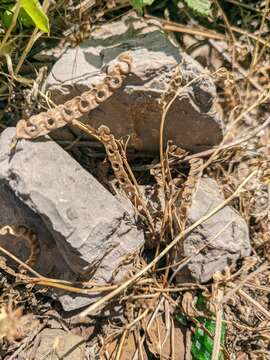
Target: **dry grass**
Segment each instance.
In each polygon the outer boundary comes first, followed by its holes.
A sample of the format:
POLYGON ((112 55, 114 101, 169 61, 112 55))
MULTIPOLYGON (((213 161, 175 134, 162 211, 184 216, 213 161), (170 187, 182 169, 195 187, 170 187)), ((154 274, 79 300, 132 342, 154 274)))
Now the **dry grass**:
MULTIPOLYGON (((163 142, 163 130, 168 110, 179 94, 188 84, 182 84, 181 71, 177 73, 163 99, 163 116, 161 122, 159 163, 154 166, 150 164, 128 164, 124 150, 121 146, 121 156, 129 177, 135 183, 147 177, 149 169, 158 181, 159 190, 163 193, 165 202, 162 214, 152 214, 155 223, 144 221, 148 231, 154 239, 155 255, 151 261, 144 256, 136 256, 128 278, 125 282, 101 287, 97 284, 83 283, 73 284, 62 280, 43 277, 4 249, 0 248, 6 257, 11 257, 29 272, 23 273, 10 268, 2 258, 0 266, 3 277, 1 296, 0 332, 3 358, 27 350, 43 326, 38 326, 27 334, 18 334, 18 327, 26 313, 33 313, 36 320, 45 316, 47 320, 55 317, 57 312, 50 312, 42 306, 42 301, 49 293, 46 289, 55 288, 70 292, 86 294, 98 291, 104 293, 103 297, 80 314, 79 322, 89 326, 90 320, 86 316, 94 314, 115 299, 122 307, 124 315, 120 321, 104 322, 96 338, 102 358, 124 359, 132 354, 133 359, 144 359, 147 353, 160 354, 160 358, 178 359, 179 327, 174 316, 181 311, 194 325, 201 326, 197 321, 198 313, 195 304, 198 291, 202 291, 209 304, 203 315, 216 320, 216 331, 214 336, 204 329, 214 341, 212 360, 216 360, 220 351, 229 359, 251 359, 269 359, 270 316, 269 309, 269 289, 270 267, 269 259, 270 239, 270 176, 269 84, 269 40, 264 33, 268 33, 269 1, 262 2, 260 9, 254 5, 228 1, 231 5, 241 7, 243 29, 235 25, 233 17, 222 8, 223 2, 215 1, 219 22, 209 30, 191 16, 187 8, 180 16, 181 25, 167 17, 162 22, 165 31, 176 32, 177 36, 187 33, 209 40, 208 45, 222 57, 227 67, 226 71, 214 69, 207 74, 217 83, 220 103, 223 109, 226 126, 224 140, 215 148, 195 155, 177 151, 170 145, 167 149, 163 142), (234 268, 229 268, 222 274, 216 274, 211 282, 205 285, 190 283, 177 284, 174 279, 175 271, 181 272, 190 261, 192 256, 177 264, 173 262, 172 250, 180 244, 188 233, 227 204, 233 205, 248 222, 253 252, 250 258, 245 259, 234 268), (202 173, 216 179, 225 194, 226 200, 212 212, 193 224, 186 223, 187 213, 202 173), (255 32, 245 18, 251 11, 258 24, 255 32), (226 323, 227 331, 225 347, 220 344, 222 322, 226 323), (20 339, 14 345, 11 340, 20 339), (225 320, 221 319, 224 312, 225 320)), ((17 76, 35 39, 35 33, 28 40, 25 51, 17 61, 14 72, 5 75, 7 92, 7 111, 10 106, 15 83, 23 79, 17 76)), ((32 108, 40 108, 41 98, 40 93, 36 88, 32 108)), ((71 331, 75 328, 72 322, 67 323, 58 315, 57 321, 71 331)), ((212 242, 209 238, 204 247, 196 250, 195 256, 212 242)), ((87 343, 90 347, 92 343, 86 335, 87 343)), ((110 11, 105 7, 102 15, 110 11)), ((12 64, 15 59, 10 56, 12 64)))

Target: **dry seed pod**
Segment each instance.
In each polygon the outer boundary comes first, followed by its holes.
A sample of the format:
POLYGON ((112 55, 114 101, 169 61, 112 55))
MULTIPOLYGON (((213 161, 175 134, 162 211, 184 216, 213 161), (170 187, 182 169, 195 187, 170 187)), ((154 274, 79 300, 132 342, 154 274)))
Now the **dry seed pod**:
POLYGON ((94 109, 102 102, 106 101, 113 93, 117 89, 122 85, 124 79, 131 70, 132 60, 128 53, 123 53, 118 58, 116 64, 108 66, 107 70, 107 74, 104 80, 98 85, 61 105, 59 105, 54 109, 32 116, 27 120, 22 119, 17 123, 16 130, 16 139, 32 139, 47 134, 53 130, 64 126, 65 124, 70 123, 75 119, 79 118, 84 114, 94 109))
POLYGON ((192 200, 194 197, 197 191, 202 174, 203 170, 202 171, 203 160, 200 158, 195 158, 190 160, 190 169, 187 180, 185 182, 183 191, 181 195, 181 204, 179 209, 177 209, 177 215, 179 219, 180 223, 180 225, 184 228, 185 228, 185 224, 188 216, 188 212, 192 204, 192 200))
POLYGON ((1 228, 0 229, 0 235, 12 235, 17 237, 21 237, 28 241, 28 242, 31 247, 31 253, 29 257, 25 263, 29 266, 32 267, 37 261, 38 257, 40 253, 40 246, 37 235, 31 230, 21 225, 8 225, 1 228))

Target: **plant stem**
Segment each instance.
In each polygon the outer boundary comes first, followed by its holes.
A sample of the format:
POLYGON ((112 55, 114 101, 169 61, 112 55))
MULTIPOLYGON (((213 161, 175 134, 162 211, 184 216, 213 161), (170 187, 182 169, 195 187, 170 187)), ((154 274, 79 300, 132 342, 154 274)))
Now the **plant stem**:
POLYGON ((6 33, 1 44, 0 45, 0 54, 2 53, 3 49, 7 42, 13 30, 16 25, 17 20, 21 6, 21 0, 18 0, 16 4, 14 12, 11 23, 6 33))

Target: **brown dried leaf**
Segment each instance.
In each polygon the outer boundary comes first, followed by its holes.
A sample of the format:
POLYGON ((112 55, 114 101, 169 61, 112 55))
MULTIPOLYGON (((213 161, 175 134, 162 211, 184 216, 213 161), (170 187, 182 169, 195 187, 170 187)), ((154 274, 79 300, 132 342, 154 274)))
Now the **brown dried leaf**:
MULTIPOLYGON (((122 360, 128 360, 132 359, 138 347, 137 342, 137 341, 134 336, 134 332, 130 332, 126 337, 123 346, 120 358, 122 360)), ((115 359, 118 349, 118 347, 120 343, 120 339, 119 337, 115 339, 114 339, 107 345, 105 351, 106 349, 107 358, 103 355, 101 355, 101 360, 104 360, 108 358, 111 359, 115 359)), ((143 348, 143 350, 144 360, 147 360, 148 358, 146 353, 143 348)))
MULTIPOLYGON (((163 316, 158 316, 155 320, 150 328, 147 333, 147 345, 149 350, 156 356, 160 356, 163 360, 167 360, 171 359, 172 350, 171 331, 168 335, 168 333, 165 322, 163 316)), ((175 359, 180 360, 184 360, 185 356, 184 336, 180 328, 176 327, 174 329, 174 349, 175 359)), ((150 320, 146 318, 146 324, 150 320)))
POLYGON ((191 292, 186 292, 183 296, 182 303, 182 307, 184 314, 188 315, 187 316, 192 318, 198 316, 198 311, 196 310, 195 303, 195 299, 192 294, 191 292))

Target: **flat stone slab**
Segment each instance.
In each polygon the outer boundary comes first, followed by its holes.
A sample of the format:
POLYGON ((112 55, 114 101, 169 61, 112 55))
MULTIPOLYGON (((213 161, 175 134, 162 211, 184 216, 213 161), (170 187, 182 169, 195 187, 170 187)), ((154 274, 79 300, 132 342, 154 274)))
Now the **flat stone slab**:
MULTIPOLYGON (((10 146, 11 140, 15 133, 15 128, 8 128, 0 135, 0 199, 6 199, 0 203, 0 225, 17 224, 26 225, 35 230, 40 238, 42 252, 37 267, 44 274, 54 274, 55 268, 57 277, 73 280, 81 279, 95 281, 100 284, 111 282, 113 278, 113 273, 128 255, 138 252, 144 243, 144 237, 142 231, 137 228, 133 214, 128 213, 122 204, 117 200, 90 174, 85 170, 59 146, 48 138, 34 141, 27 141, 23 140, 18 143, 15 153, 11 153, 10 146)), ((87 296, 65 293, 59 298, 66 311, 74 310, 92 302, 99 295, 87 296)), ((16 246, 18 240, 14 240, 9 245, 13 253, 19 250, 16 246)), ((121 280, 125 273, 122 267, 117 275, 116 280, 121 280)), ((6 237, 0 237, 0 243, 4 243, 6 237)))
MULTIPOLYGON (((124 86, 105 102, 85 116, 84 120, 96 128, 103 124, 109 127, 116 138, 123 137, 128 140, 128 146, 139 150, 156 153, 159 151, 159 144, 160 122, 162 111, 161 98, 175 71, 179 66, 182 79, 180 86, 187 85, 174 102, 166 117, 164 133, 164 145, 170 139, 177 145, 193 152, 202 151, 217 144, 221 141, 223 133, 223 125, 220 114, 216 112, 216 90, 214 84, 203 68, 193 59, 171 43, 168 37, 162 30, 158 22, 153 20, 145 21, 133 12, 118 21, 102 25, 92 30, 91 38, 75 48, 68 49, 54 65, 45 85, 45 90, 49 91, 54 102, 60 104, 79 94, 100 81, 104 76, 104 67, 121 53, 128 51, 133 59, 133 66, 131 74, 127 77, 124 86)), ((67 132, 56 130, 53 136, 59 139, 68 139, 67 132)))

